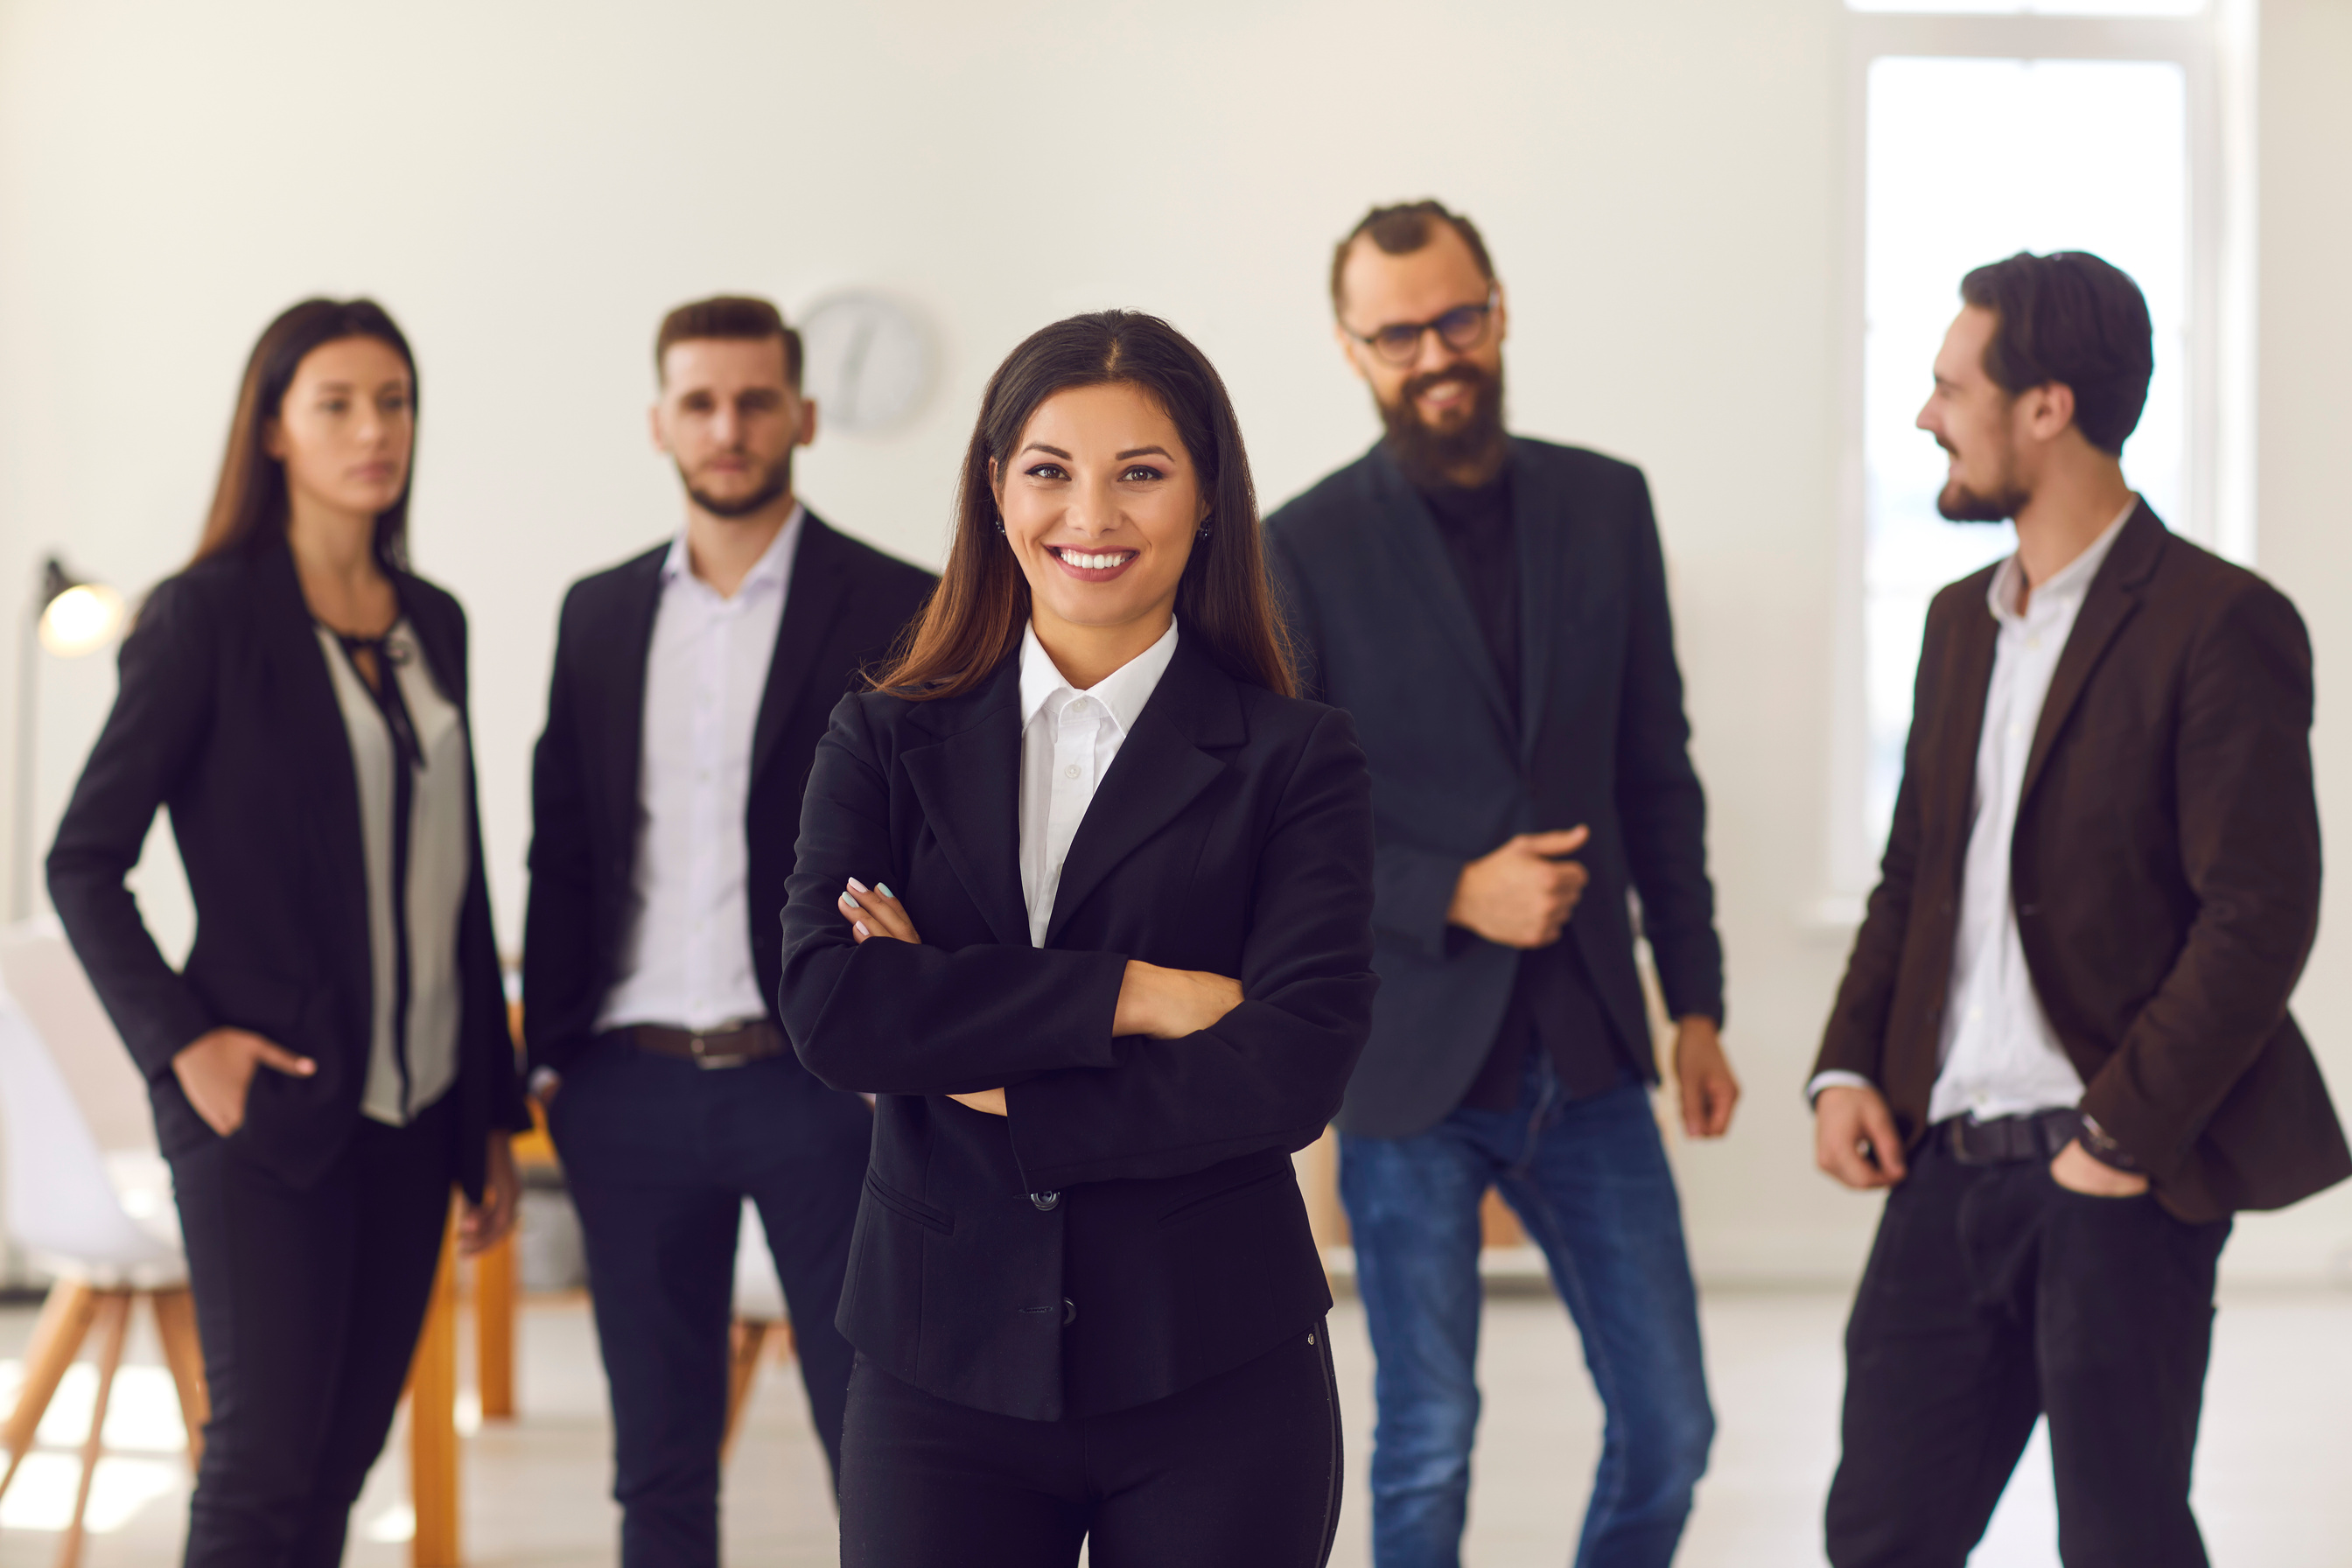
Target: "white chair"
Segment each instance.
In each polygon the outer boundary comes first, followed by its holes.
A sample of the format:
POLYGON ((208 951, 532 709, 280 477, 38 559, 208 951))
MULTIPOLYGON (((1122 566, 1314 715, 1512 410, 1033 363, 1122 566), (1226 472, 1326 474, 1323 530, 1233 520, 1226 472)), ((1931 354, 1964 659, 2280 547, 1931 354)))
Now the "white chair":
POLYGON ((52 923, 20 926, 0 933, 0 1138, 5 1138, 5 1223, 10 1236, 38 1268, 56 1277, 27 1350, 24 1382, 14 1411, 0 1425, 0 1444, 9 1455, 0 1493, 12 1482, 56 1391, 92 1328, 99 1329, 98 1387, 75 1506, 58 1554, 60 1568, 76 1564, 106 1415, 134 1300, 150 1300, 187 1428, 191 1465, 198 1459, 208 1403, 167 1166, 156 1152, 141 1077, 63 938, 52 923))
POLYGON ((730 1455, 763 1349, 772 1336, 779 1338, 782 1356, 789 1360, 793 1349, 788 1310, 772 1258, 766 1244, 754 1204, 747 1198, 741 1207, 733 1296, 728 1413, 722 1447, 722 1465, 730 1455))

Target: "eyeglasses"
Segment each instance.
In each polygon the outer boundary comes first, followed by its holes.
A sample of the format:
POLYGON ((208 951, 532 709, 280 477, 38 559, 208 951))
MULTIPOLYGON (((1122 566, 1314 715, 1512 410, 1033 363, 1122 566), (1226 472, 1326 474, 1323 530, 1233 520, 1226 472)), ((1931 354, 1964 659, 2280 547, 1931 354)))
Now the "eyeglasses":
POLYGON ((1418 354, 1423 335, 1433 331, 1455 353, 1465 353, 1483 344, 1490 329, 1492 313, 1497 302, 1496 291, 1491 290, 1485 302, 1457 307, 1433 320, 1418 323, 1398 323, 1381 327, 1368 336, 1340 325, 1352 340, 1370 348, 1387 363, 1399 366, 1410 364, 1418 354))

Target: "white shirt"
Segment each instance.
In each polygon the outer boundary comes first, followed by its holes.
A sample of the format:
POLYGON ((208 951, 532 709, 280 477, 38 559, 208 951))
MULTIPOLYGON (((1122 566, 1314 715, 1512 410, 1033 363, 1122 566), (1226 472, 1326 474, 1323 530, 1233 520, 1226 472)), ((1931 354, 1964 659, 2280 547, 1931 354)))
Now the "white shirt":
POLYGON ((425 764, 413 778, 404 894, 409 969, 406 995, 405 1082, 395 1018, 400 994, 393 892, 394 768, 399 765, 384 714, 332 631, 317 628, 351 746, 359 796, 371 947, 372 1009, 369 1068, 361 1105, 363 1115, 381 1123, 402 1127, 441 1098, 456 1079, 460 1012, 457 937, 470 866, 470 760, 458 711, 435 683, 409 624, 403 618, 386 636, 390 678, 396 679, 425 764))
MULTIPOLYGON (((2074 561, 2032 590, 2024 610, 2016 608, 2024 574, 2015 553, 2000 564, 1988 589, 1989 610, 1999 627, 1976 763, 1971 826, 1964 864, 1951 972, 1939 1042, 1940 1068, 1927 1109, 1930 1124, 1967 1113, 1980 1121, 2078 1104, 2084 1088, 2042 1008, 2025 960, 2011 885, 2013 835, 2027 767, 2046 695, 2090 585, 2139 500, 2136 495, 2105 531, 2074 561)), ((1812 1096, 1832 1084, 1867 1086, 1860 1075, 1832 1070, 1817 1075, 1808 1089, 1812 1096)))
POLYGON ((661 569, 663 586, 647 655, 631 921, 615 981, 599 1014, 599 1030, 649 1024, 699 1030, 767 1016, 753 960, 748 893, 747 817, 755 729, 789 593, 793 563, 805 513, 798 506, 730 598, 693 574, 685 533, 676 539, 661 569))
POLYGON ((1033 945, 1041 947, 1052 915, 1065 858, 1097 788, 1173 658, 1178 635, 1173 620, 1168 629, 1150 647, 1084 692, 1072 689, 1030 628, 1024 628, 1021 652, 1022 772, 1019 802, 1019 864, 1033 945))

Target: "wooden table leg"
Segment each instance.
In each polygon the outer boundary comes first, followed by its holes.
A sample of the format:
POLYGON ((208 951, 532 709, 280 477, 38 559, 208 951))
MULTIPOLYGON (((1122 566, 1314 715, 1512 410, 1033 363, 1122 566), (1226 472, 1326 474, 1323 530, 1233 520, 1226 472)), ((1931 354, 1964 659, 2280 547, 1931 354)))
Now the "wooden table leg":
POLYGON ((85 1281, 61 1279, 49 1290, 25 1355, 24 1374, 15 1408, 0 1427, 0 1445, 9 1451, 5 1473, 0 1475, 0 1495, 5 1495, 25 1457, 33 1447, 37 1430, 66 1372, 76 1358, 98 1310, 98 1295, 85 1281))
POLYGON ((457 1361, 455 1216, 448 1229, 411 1371, 411 1476, 415 1526, 411 1552, 414 1568, 460 1568, 458 1447, 456 1428, 457 1361))
POLYGON ((157 1291, 151 1298, 164 1359, 174 1382, 187 1433, 187 1453, 192 1472, 200 1466, 204 1445, 204 1430, 209 1416, 209 1401, 192 1296, 187 1287, 157 1291))
POLYGON ((515 1414, 514 1368, 517 1293, 517 1249, 513 1232, 473 1260, 473 1306, 477 1343, 477 1375, 482 1415, 487 1419, 510 1419, 515 1414))

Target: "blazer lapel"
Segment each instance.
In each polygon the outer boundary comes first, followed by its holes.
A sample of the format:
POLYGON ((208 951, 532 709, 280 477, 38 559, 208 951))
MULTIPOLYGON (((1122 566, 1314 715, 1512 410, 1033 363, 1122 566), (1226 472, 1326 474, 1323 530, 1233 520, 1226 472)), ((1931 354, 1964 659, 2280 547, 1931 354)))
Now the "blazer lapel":
POLYGON ((636 836, 635 810, 641 770, 650 642, 663 592, 662 570, 667 547, 649 552, 622 567, 619 612, 610 617, 587 652, 593 675, 587 686, 604 717, 587 751, 597 775, 610 842, 624 846, 633 862, 636 836))
POLYGON ((1512 491, 1514 531, 1519 565, 1521 686, 1518 731, 1522 765, 1531 762, 1541 732, 1549 689, 1563 644, 1572 644, 1571 629, 1581 616, 1584 593, 1591 584, 1604 580, 1601 574, 1589 572, 1572 577, 1567 566, 1588 539, 1578 526, 1573 508, 1546 508, 1528 466, 1514 454, 1512 491))
POLYGON ((371 1016, 373 979, 367 904, 367 871, 356 770, 341 701, 289 548, 280 543, 261 552, 255 563, 268 650, 286 694, 289 721, 284 758, 301 781, 301 796, 318 804, 310 816, 319 837, 318 869, 320 907, 334 910, 333 929, 320 931, 320 943, 360 1018, 371 1016))
POLYGON ((2030 798, 2057 739, 2104 652, 2138 605, 2137 589, 2154 569, 2167 531, 2144 500, 2126 521, 2090 585, 2055 669, 2040 714, 2021 790, 2020 805, 2030 798))
POLYGON ((788 584, 786 604, 755 726, 751 774, 755 798, 758 780, 775 755, 787 720, 814 679, 827 677, 818 667, 818 654, 841 607, 843 570, 832 531, 812 512, 804 512, 788 584))
POLYGON ((971 697, 919 705, 917 714, 926 724, 951 730, 935 743, 906 751, 901 760, 928 824, 971 900, 1000 942, 1012 947, 1032 945, 1018 863, 1021 736, 1017 658, 1006 659, 986 687, 971 697))
POLYGON ((1237 743, 1244 735, 1231 684, 1181 635, 1175 656, 1100 784, 1075 837, 1061 874, 1044 945, 1054 945, 1071 915, 1119 863, 1163 828, 1225 771, 1225 763, 1200 748, 1202 742, 1237 743))
MULTIPOLYGON (((1507 738, 1515 732, 1511 707, 1473 611, 1425 503, 1398 470, 1383 447, 1375 447, 1371 465, 1378 496, 1377 524, 1404 566, 1422 605, 1438 624, 1470 681, 1507 738)), ((1515 500, 1515 520, 1522 503, 1515 500)))
POLYGON ((1924 820, 1950 823, 1957 847, 1953 870, 1958 875, 1969 836, 1979 752, 1997 646, 1998 626, 1979 593, 1968 605, 1957 634, 1945 649, 1937 689, 1948 695, 1939 704, 1941 722, 1929 740, 1935 754, 1925 759, 1931 798, 1922 801, 1924 820))

